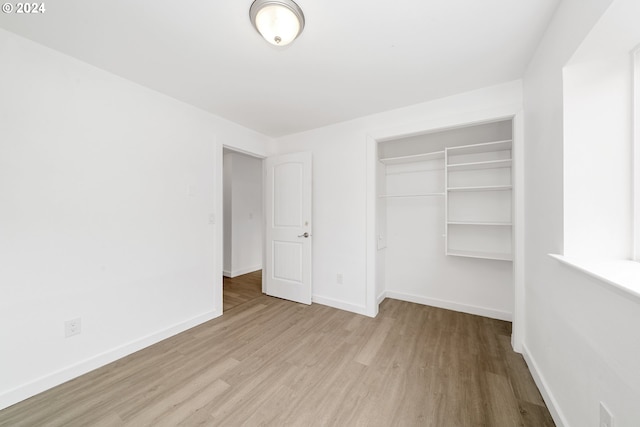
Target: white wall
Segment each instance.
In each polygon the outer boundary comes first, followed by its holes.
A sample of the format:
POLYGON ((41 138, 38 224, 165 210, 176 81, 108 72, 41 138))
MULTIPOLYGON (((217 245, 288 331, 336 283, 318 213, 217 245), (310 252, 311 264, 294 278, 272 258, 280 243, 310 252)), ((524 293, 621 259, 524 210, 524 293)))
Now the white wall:
POLYGON ((614 3, 581 45, 563 71, 564 107, 564 232, 565 236, 564 254, 572 256, 623 259, 631 259, 632 239, 631 215, 632 211, 632 161, 632 103, 633 83, 630 51, 640 42, 640 26, 637 21, 640 14, 640 3, 636 2, 635 10, 631 10, 619 1, 614 3), (625 37, 616 36, 618 31, 624 33, 625 37))
POLYGON ((262 196, 263 192, 262 177, 262 160, 239 153, 233 152, 224 153, 224 186, 225 190, 224 199, 224 226, 225 230, 224 253, 224 276, 233 277, 262 269, 262 196))
MULTIPOLYGON (((361 313, 366 311, 368 301, 377 297, 375 285, 372 290, 374 294, 373 298, 367 297, 367 277, 375 273, 375 263, 367 264, 367 219, 368 205, 375 211, 375 200, 372 205, 367 203, 367 191, 367 160, 370 149, 367 144, 375 143, 375 139, 389 138, 462 123, 477 121, 482 117, 503 117, 519 110, 521 106, 521 82, 515 81, 500 85, 370 116, 359 119, 277 139, 276 144, 279 153, 309 151, 313 152, 313 300, 317 302, 361 313), (340 272, 343 276, 343 284, 337 284, 337 276, 340 272)), ((375 171, 371 179, 375 182, 375 171)), ((374 230, 373 245, 376 239, 374 230)))
POLYGON ((222 144, 267 154, 270 141, 260 135, 14 35, 0 29, 0 207, 0 404, 1 408, 222 313, 220 295, 216 292, 222 268, 216 260, 221 249, 221 229, 209 223, 211 213, 221 220, 221 208, 215 201, 220 183, 222 144), (82 318, 82 334, 65 340, 63 322, 78 317, 82 318))
MULTIPOLYGON (((575 147, 565 146, 563 123, 563 68, 610 4, 610 0, 591 1, 563 0, 537 52, 527 70, 524 80, 526 159, 526 323, 524 353, 558 425, 587 427, 599 425, 599 402, 603 400, 613 413, 616 426, 640 426, 640 372, 638 368, 640 309, 638 303, 601 282, 561 264, 546 254, 563 253, 566 219, 564 202, 572 196, 572 182, 563 180, 564 166, 569 160, 562 155, 573 156, 575 147)), ((609 203, 608 197, 595 189, 591 196, 600 202, 609 203)), ((582 150, 601 149, 584 140, 582 150)), ((594 168, 591 173, 601 176, 601 170, 594 168)), ((606 138, 597 143, 608 145, 606 138)), ((592 229, 584 229, 582 233, 591 233, 592 229)))
POLYGON ((564 254, 573 256, 615 258, 631 258, 631 147, 631 70, 628 54, 608 58, 598 61, 576 64, 566 67, 564 71, 564 224, 564 254))

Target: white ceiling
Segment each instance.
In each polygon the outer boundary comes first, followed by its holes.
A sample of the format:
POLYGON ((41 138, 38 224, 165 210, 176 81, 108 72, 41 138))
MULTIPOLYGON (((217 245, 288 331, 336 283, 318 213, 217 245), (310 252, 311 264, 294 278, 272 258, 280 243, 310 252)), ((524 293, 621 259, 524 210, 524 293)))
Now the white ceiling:
POLYGON ((45 1, 46 11, 43 15, 0 14, 1 27, 269 136, 277 137, 520 78, 559 0, 393 0, 297 0, 306 17, 306 26, 300 37, 287 47, 277 48, 262 40, 249 21, 250 0, 53 0, 45 1))

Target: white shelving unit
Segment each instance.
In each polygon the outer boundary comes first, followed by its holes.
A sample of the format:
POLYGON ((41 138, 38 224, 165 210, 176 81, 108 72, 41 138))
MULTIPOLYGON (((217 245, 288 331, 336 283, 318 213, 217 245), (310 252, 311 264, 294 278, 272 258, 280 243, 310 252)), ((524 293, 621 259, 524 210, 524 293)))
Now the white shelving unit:
MULTIPOLYGON (((443 149, 407 155, 397 150, 393 153, 404 154, 379 158, 384 168, 385 190, 377 198, 383 203, 391 199, 430 198, 442 198, 444 203, 437 209, 443 209, 444 219, 445 255, 511 261, 513 257, 512 191, 512 139, 459 146, 445 143, 443 149)), ((399 201, 397 206, 415 206, 399 201)))
POLYGON ((513 260, 512 201, 512 140, 505 140, 493 142, 445 148, 445 181, 446 255, 509 261, 513 260))

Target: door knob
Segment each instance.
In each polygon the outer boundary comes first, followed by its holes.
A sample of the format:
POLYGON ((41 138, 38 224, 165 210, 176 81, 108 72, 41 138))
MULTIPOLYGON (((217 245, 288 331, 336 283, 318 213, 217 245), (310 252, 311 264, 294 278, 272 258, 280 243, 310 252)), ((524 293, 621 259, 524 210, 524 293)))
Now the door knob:
POLYGON ((298 235, 298 237, 302 237, 307 238, 309 237, 309 233, 308 232, 304 232, 302 235, 298 235))

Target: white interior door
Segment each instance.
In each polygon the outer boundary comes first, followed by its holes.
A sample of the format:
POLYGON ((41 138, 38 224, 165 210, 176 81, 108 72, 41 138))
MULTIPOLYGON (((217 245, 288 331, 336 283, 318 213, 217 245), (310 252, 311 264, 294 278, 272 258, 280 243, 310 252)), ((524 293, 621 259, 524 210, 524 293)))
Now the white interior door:
POLYGON ((312 236, 311 208, 312 194, 312 158, 310 152, 301 152, 271 157, 266 159, 265 201, 266 245, 266 294, 285 299, 307 304, 311 304, 312 236))

